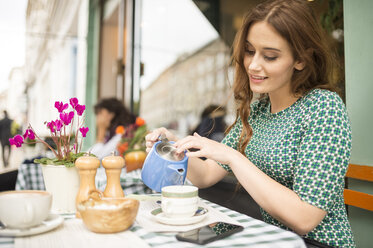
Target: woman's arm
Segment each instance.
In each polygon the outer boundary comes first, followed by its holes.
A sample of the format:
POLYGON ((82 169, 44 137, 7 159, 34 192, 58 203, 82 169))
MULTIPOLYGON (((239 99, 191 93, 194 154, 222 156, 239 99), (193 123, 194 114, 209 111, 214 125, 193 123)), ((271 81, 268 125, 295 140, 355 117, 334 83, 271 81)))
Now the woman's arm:
POLYGON ((106 132, 106 128, 101 126, 97 126, 97 132, 96 143, 104 143, 105 139, 106 132))
POLYGON ((325 216, 327 212, 306 202, 302 201, 298 195, 293 191, 274 180, 259 169, 240 153, 233 156, 229 165, 240 183, 258 204, 267 212, 272 216, 299 234, 302 235, 306 234, 316 227, 322 220, 325 216))
POLYGON ((105 109, 101 109, 98 114, 97 112, 96 119, 96 124, 97 130, 96 143, 104 143, 106 134, 110 127, 111 120, 113 119, 114 115, 115 114, 111 113, 105 109))
POLYGON ((215 184, 225 177, 229 173, 225 170, 214 161, 209 159, 205 160, 200 159, 195 157, 189 157, 188 164, 188 168, 187 177, 193 184, 199 188, 206 188, 211 186, 215 184))
MULTIPOLYGON (((325 216, 327 212, 302 201, 296 193, 277 182, 268 176, 259 169, 244 156, 237 151, 220 143, 195 135, 181 140, 176 143, 179 152, 191 148, 198 148, 199 150, 195 152, 187 152, 187 156, 191 159, 198 157, 206 157, 227 165, 231 168, 240 183, 260 206, 271 215, 296 232, 301 235, 306 234, 319 224, 325 216)), ((221 176, 218 169, 209 165, 208 169, 204 171, 199 169, 196 163, 191 163, 191 173, 188 178, 190 180, 198 186, 204 186, 214 182, 211 178, 217 179, 221 176), (217 173, 211 177, 210 173, 217 173), (211 179, 203 178, 206 177, 211 179)))

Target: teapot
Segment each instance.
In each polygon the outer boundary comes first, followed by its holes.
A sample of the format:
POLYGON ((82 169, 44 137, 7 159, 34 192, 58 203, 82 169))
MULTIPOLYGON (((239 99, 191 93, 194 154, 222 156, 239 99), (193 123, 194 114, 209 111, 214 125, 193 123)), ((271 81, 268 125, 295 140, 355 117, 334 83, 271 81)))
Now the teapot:
POLYGON ((141 173, 141 177, 145 185, 157 192, 161 192, 161 189, 166 186, 175 185, 182 185, 184 184, 187 172, 188 157, 183 153, 179 154, 175 153, 176 149, 173 145, 174 141, 168 141, 166 137, 161 137, 161 140, 155 143, 146 158, 141 173))

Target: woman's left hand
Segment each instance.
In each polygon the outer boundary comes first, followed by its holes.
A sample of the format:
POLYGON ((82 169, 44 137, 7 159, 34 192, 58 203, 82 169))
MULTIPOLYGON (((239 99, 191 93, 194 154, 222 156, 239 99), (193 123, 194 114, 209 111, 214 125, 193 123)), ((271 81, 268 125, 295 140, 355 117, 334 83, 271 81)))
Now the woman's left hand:
POLYGON ((192 136, 188 136, 180 140, 175 143, 175 147, 177 148, 177 153, 181 153, 186 150, 187 150, 186 156, 191 157, 205 157, 214 160, 223 164, 229 165, 231 163, 231 159, 235 153, 240 153, 235 150, 223 144, 207 138, 201 136, 196 133, 192 136))

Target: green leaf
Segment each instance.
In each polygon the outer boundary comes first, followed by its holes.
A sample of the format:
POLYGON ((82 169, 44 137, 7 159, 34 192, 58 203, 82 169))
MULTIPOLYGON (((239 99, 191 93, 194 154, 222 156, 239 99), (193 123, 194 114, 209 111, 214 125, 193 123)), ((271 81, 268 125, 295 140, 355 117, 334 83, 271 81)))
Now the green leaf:
POLYGON ((146 132, 147 134, 147 129, 146 125, 145 125, 138 127, 137 130, 136 130, 133 138, 129 144, 129 148, 130 146, 131 148, 140 141, 141 141, 145 140, 146 132))
MULTIPOLYGON (((76 159, 82 156, 86 155, 86 153, 85 152, 81 152, 76 154, 74 153, 70 153, 69 158, 67 159, 60 160, 56 158, 51 158, 53 159, 48 158, 34 159, 33 163, 37 163, 45 165, 53 165, 60 166, 62 165, 68 167, 74 167, 76 159)), ((96 157, 94 154, 89 154, 89 156, 96 157)))
POLYGON ((49 163, 50 161, 51 163, 51 160, 47 158, 43 158, 39 159, 34 159, 34 161, 32 162, 36 163, 45 164, 45 165, 49 163))

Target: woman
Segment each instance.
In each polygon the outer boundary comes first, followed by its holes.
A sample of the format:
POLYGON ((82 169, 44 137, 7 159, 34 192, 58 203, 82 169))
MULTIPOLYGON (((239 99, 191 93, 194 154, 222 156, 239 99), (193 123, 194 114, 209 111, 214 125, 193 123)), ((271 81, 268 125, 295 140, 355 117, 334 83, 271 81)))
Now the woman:
POLYGON ((333 62, 320 27, 317 23, 306 1, 298 0, 278 0, 263 3, 254 8, 245 18, 242 26, 235 39, 233 57, 235 68, 235 78, 233 88, 237 109, 237 117, 223 141, 219 143, 197 135, 189 136, 180 140, 164 128, 157 129, 147 136, 147 146, 149 150, 161 133, 165 133, 169 140, 175 140, 179 152, 193 148, 199 149, 185 153, 189 157, 188 178, 192 183, 201 188, 213 185, 223 178, 229 171, 233 171, 239 182, 260 206, 265 221, 283 228, 292 230, 306 238, 331 246, 355 247, 350 225, 347 218, 343 197, 344 177, 349 162, 351 145, 351 130, 345 107, 339 96, 333 92, 332 70, 333 62), (262 97, 252 103, 254 93, 259 93, 262 97), (207 157, 204 162, 197 157, 207 157))
POLYGON ((115 131, 118 126, 128 126, 136 121, 136 116, 129 112, 126 108, 122 102, 115 98, 106 98, 99 101, 94 107, 95 112, 96 116, 96 121, 97 133, 96 144, 92 147, 91 152, 97 156, 101 159, 106 156, 110 155, 111 152, 116 150, 116 147, 121 138, 121 134, 116 134, 115 131))

